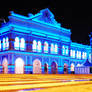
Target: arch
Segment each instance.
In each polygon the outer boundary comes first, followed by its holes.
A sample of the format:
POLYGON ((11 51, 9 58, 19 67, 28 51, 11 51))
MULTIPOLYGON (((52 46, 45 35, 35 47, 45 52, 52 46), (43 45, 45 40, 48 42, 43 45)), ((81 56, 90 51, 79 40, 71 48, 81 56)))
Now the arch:
POLYGON ((6 49, 10 48, 9 47, 9 39, 10 38, 6 37, 6 49))
POLYGON ((25 39, 23 38, 21 38, 20 46, 20 50, 25 50, 25 39))
POLYGON ((32 46, 33 52, 36 52, 37 50, 37 41, 35 40, 33 40, 33 45, 32 46))
POLYGON ((24 62, 22 58, 17 58, 15 62, 15 74, 24 74, 24 62))
POLYGON ((37 48, 38 52, 41 52, 41 41, 38 41, 38 45, 37 48))
POLYGON ((19 41, 19 37, 16 37, 15 40, 14 44, 14 48, 17 50, 19 50, 19 43, 20 45, 19 41))
POLYGON ((36 74, 41 74, 41 70, 42 72, 41 67, 41 61, 39 59, 35 59, 33 62, 33 73, 36 74))
POLYGON ((3 64, 3 72, 4 74, 8 74, 8 62, 7 58, 4 58, 3 61, 2 66, 3 64))
POLYGON ((59 45, 55 44, 55 54, 59 53, 58 52, 58 46, 59 45))
POLYGON ((6 45, 5 47, 6 42, 5 44, 5 38, 3 38, 3 50, 5 50, 6 45))
POLYGON ((45 41, 44 44, 44 52, 47 53, 48 53, 48 42, 45 41))
POLYGON ((66 63, 64 63, 64 74, 68 74, 68 64, 66 63))
POLYGON ((48 74, 48 64, 46 62, 44 65, 44 73, 47 74, 48 74))
POLYGON ((57 74, 58 70, 57 72, 58 69, 57 68, 57 63, 56 62, 52 62, 51 65, 51 70, 52 74, 57 74))
POLYGON ((74 74, 74 70, 75 66, 74 63, 71 63, 71 73, 74 74))
POLYGON ((50 48, 52 54, 53 52, 54 54, 54 45, 55 44, 51 43, 51 50, 50 48))

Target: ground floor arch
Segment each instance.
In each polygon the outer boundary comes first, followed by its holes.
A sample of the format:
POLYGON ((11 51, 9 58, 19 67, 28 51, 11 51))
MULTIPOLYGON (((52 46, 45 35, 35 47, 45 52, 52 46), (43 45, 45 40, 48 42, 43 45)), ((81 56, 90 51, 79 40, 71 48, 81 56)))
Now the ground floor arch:
POLYGON ((4 74, 8 74, 8 62, 7 58, 4 58, 3 61, 2 65, 3 67, 3 72, 4 74))
POLYGON ((41 61, 39 59, 35 59, 33 62, 33 74, 41 74, 42 72, 41 65, 41 61))
POLYGON ((64 74, 68 74, 68 64, 66 63, 64 63, 64 74))
POLYGON ((57 63, 56 62, 52 62, 51 65, 51 73, 53 74, 57 74, 58 70, 57 63))
POLYGON ((24 62, 22 58, 17 58, 15 61, 15 74, 24 74, 24 62))
POLYGON ((47 74, 48 74, 48 64, 46 62, 44 65, 44 73, 47 74))

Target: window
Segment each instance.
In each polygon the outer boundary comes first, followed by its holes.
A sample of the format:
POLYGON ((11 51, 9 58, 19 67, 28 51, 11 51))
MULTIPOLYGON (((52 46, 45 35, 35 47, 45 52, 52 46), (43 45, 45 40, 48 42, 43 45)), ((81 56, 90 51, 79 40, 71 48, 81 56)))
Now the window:
POLYGON ((62 55, 68 55, 69 53, 69 51, 68 46, 63 45, 62 48, 62 55))
POLYGON ((19 42, 19 37, 16 37, 15 40, 14 44, 14 48, 17 50, 19 50, 20 43, 19 42))
POLYGON ((41 52, 42 48, 41 50, 41 43, 42 42, 38 41, 38 45, 37 46, 38 52, 41 52))
POLYGON ((88 53, 84 52, 82 54, 82 59, 86 59, 87 58, 87 54, 88 53))
POLYGON ((91 52, 89 55, 89 62, 91 62, 91 52))
POLYGON ((35 52, 37 51, 37 43, 35 39, 33 42, 32 48, 34 53, 35 52))
POLYGON ((65 55, 65 46, 63 44, 62 49, 62 55, 65 55))
POLYGON ((70 56, 73 58, 75 58, 75 50, 70 50, 70 56))
POLYGON ((20 46, 20 50, 25 50, 25 42, 24 38, 21 38, 20 46))
POLYGON ((46 42, 44 42, 44 52, 47 53, 48 53, 48 43, 46 42))
POLYGON ((55 54, 59 53, 58 52, 58 47, 56 43, 55 45, 55 54))
POLYGON ((0 52, 1 50, 1 39, 0 41, 0 52))
POLYGON ((6 46, 5 45, 5 38, 3 38, 3 49, 4 51, 6 46))
POLYGON ((9 40, 7 36, 6 38, 6 50, 10 49, 9 48, 9 40))
POLYGON ((52 42, 51 47, 51 53, 54 53, 54 44, 52 42))
POLYGON ((79 59, 81 59, 81 51, 77 51, 77 53, 76 57, 79 59))

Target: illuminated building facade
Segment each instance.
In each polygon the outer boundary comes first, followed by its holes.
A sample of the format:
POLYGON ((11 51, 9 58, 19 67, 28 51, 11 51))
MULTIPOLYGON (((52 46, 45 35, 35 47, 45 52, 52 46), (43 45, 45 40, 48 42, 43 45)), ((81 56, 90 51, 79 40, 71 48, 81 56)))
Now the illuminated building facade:
POLYGON ((69 29, 64 28, 54 19, 54 15, 52 13, 49 9, 44 9, 39 12, 39 13, 34 15, 30 13, 28 16, 24 16, 11 12, 11 14, 9 17, 9 22, 0 28, 0 73, 6 73, 26 74, 32 73, 35 74, 45 74, 43 73, 51 74, 55 74, 57 73, 62 74, 64 70, 64 65, 68 66, 68 73, 70 73, 70 67, 72 63, 75 66, 79 66, 79 65, 84 63, 87 59, 87 58, 91 59, 91 57, 90 53, 91 49, 90 46, 80 44, 72 42, 71 39, 71 30, 69 29))

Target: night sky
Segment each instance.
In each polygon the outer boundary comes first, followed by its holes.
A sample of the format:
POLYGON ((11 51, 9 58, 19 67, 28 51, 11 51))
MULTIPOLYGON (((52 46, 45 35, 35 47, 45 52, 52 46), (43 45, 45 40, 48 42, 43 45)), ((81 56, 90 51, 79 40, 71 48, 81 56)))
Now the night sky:
MULTIPOLYGON (((92 7, 91 7, 92 5, 90 5, 91 3, 84 2, 79 4, 78 2, 73 2, 76 4, 70 4, 70 2, 60 2, 63 0, 32 0, 35 2, 29 2, 23 1, 21 4, 21 5, 18 3, 14 4, 17 6, 15 7, 21 7, 19 8, 0 8, 0 18, 5 18, 7 20, 8 15, 9 17, 9 11, 13 11, 19 14, 21 14, 27 16, 28 13, 32 13, 34 14, 38 13, 41 9, 47 8, 51 9, 50 10, 55 16, 56 22, 57 20, 60 24, 61 22, 62 27, 66 28, 71 29, 72 35, 71 33, 71 38, 73 42, 75 42, 89 45, 89 36, 88 36, 92 30, 92 7)), ((12 7, 14 7, 13 5, 12 7)))

